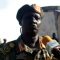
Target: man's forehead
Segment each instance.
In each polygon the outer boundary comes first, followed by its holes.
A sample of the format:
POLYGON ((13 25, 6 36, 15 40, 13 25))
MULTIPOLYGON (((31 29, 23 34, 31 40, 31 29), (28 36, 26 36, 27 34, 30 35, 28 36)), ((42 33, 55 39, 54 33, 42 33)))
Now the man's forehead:
POLYGON ((42 16, 38 13, 35 13, 34 12, 30 13, 24 14, 24 16, 34 16, 35 15, 40 17, 42 16))

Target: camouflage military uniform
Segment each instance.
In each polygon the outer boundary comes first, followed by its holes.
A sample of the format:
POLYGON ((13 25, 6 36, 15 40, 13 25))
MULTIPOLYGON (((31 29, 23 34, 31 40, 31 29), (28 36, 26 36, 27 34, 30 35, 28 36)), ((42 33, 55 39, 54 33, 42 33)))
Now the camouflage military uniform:
POLYGON ((22 40, 20 40, 21 39, 20 36, 17 40, 10 42, 6 43, 5 47, 2 43, 0 46, 0 60, 50 60, 54 60, 52 59, 51 58, 45 48, 34 48, 36 49, 31 48, 24 44, 22 40), (20 41, 20 42, 19 44, 19 39, 20 41))

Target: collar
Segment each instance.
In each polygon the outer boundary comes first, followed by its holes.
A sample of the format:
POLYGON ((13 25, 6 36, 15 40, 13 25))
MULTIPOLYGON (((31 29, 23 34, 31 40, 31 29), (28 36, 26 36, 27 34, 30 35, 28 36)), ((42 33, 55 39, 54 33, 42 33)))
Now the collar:
POLYGON ((30 52, 31 53, 35 50, 39 50, 45 48, 44 44, 42 42, 42 38, 40 36, 38 42, 38 46, 35 47, 37 48, 31 48, 25 44, 24 43, 20 35, 19 39, 20 38, 18 42, 18 47, 20 52, 23 51, 30 52), (36 47, 40 46, 39 47, 39 48, 36 47))

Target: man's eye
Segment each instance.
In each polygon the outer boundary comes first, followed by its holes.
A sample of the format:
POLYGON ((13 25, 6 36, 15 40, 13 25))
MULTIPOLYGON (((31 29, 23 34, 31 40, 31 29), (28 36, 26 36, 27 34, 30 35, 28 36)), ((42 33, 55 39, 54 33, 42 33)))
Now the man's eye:
POLYGON ((37 20, 42 18, 40 17, 36 15, 35 16, 36 21, 37 20))

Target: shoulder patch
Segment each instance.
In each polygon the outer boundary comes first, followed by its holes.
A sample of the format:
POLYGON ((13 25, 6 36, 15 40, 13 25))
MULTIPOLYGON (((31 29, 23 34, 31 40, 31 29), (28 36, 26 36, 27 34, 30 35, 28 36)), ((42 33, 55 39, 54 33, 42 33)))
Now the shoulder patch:
POLYGON ((9 45, 11 48, 14 48, 15 44, 11 42, 9 45))
POLYGON ((0 53, 4 54, 2 55, 7 55, 10 51, 10 47, 7 45, 3 45, 0 49, 0 53))
POLYGON ((9 54, 14 47, 15 47, 15 43, 12 41, 13 42, 9 42, 4 45, 5 44, 1 44, 0 47, 0 54, 1 52, 4 56, 5 55, 9 54))

